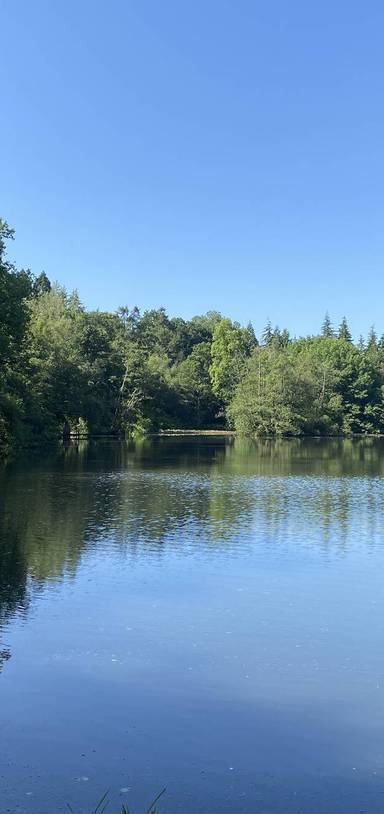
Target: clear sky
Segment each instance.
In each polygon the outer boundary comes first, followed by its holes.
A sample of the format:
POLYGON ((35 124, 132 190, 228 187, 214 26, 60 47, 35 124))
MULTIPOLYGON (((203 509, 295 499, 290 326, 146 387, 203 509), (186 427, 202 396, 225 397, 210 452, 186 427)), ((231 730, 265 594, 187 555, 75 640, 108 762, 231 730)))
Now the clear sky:
POLYGON ((258 334, 267 319, 298 334, 316 331, 327 307, 336 323, 345 312, 356 336, 375 322, 378 332, 384 332, 384 48, 384 3, 367 1, 230 0, 108 0, 68 0, 64 3, 39 0, 2 0, 0 12, 1 111, 0 144, 0 212, 16 230, 16 241, 10 248, 9 257, 38 273, 43 269, 70 289, 76 286, 85 305, 112 310, 122 304, 167 308, 170 314, 189 316, 214 308, 244 323, 251 319, 258 334))

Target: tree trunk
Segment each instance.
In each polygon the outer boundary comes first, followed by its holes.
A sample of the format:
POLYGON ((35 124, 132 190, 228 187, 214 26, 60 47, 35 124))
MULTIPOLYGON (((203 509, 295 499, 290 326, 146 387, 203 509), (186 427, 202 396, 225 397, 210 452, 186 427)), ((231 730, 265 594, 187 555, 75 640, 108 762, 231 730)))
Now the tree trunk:
POLYGON ((70 442, 70 426, 68 421, 67 420, 64 422, 62 435, 63 445, 68 446, 70 442))

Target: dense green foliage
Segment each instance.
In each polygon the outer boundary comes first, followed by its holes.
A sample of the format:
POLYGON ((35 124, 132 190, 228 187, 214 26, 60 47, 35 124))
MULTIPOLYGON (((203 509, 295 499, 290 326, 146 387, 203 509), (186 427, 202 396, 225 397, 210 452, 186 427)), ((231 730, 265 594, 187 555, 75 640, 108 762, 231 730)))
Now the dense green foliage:
POLYGON ((59 438, 64 428, 82 434, 144 432, 165 429, 233 427, 241 433, 278 435, 372 433, 384 432, 384 341, 371 329, 368 339, 354 344, 345 317, 336 332, 327 313, 319 336, 295 339, 268 322, 258 343, 251 323, 245 328, 213 311, 189 320, 168 317, 163 308, 141 312, 136 308, 122 308, 116 313, 85 310, 75 292, 68 294, 59 284, 52 285, 44 272, 35 278, 29 271, 17 270, 6 258, 6 241, 14 236, 6 222, 0 220, 0 447, 4 449, 15 443, 34 444, 59 438))

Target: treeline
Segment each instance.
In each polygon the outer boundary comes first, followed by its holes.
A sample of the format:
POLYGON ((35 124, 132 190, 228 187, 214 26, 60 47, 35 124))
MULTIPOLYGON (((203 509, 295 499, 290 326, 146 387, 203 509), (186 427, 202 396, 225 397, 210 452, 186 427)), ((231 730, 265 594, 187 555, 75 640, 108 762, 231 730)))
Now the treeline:
POLYGON ((354 345, 345 318, 335 332, 327 315, 319 335, 296 339, 267 323, 259 343, 251 323, 245 328, 213 311, 189 320, 168 317, 164 309, 141 311, 124 307, 113 313, 85 310, 75 292, 69 294, 60 285, 52 284, 44 272, 35 278, 30 271, 18 270, 6 259, 6 240, 13 238, 13 232, 4 221, 0 221, 0 448, 15 444, 37 444, 59 438, 64 428, 80 434, 151 432, 169 428, 209 428, 232 427, 243 434, 276 435, 375 433, 384 432, 384 338, 379 339, 372 328, 367 340, 354 345))

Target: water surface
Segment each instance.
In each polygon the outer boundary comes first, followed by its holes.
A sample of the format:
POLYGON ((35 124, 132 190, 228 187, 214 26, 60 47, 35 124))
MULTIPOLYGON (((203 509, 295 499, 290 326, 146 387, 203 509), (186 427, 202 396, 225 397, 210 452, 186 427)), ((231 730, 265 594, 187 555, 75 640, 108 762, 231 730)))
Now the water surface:
POLYGON ((160 788, 168 786, 161 810, 186 814, 230 812, 331 814, 384 812, 384 440, 274 441, 253 442, 229 438, 176 438, 131 444, 103 443, 75 446, 48 457, 22 457, 0 471, 0 667, 1 811, 47 814, 65 810, 65 802, 86 809, 108 788, 116 811, 123 801, 138 814, 160 788))

